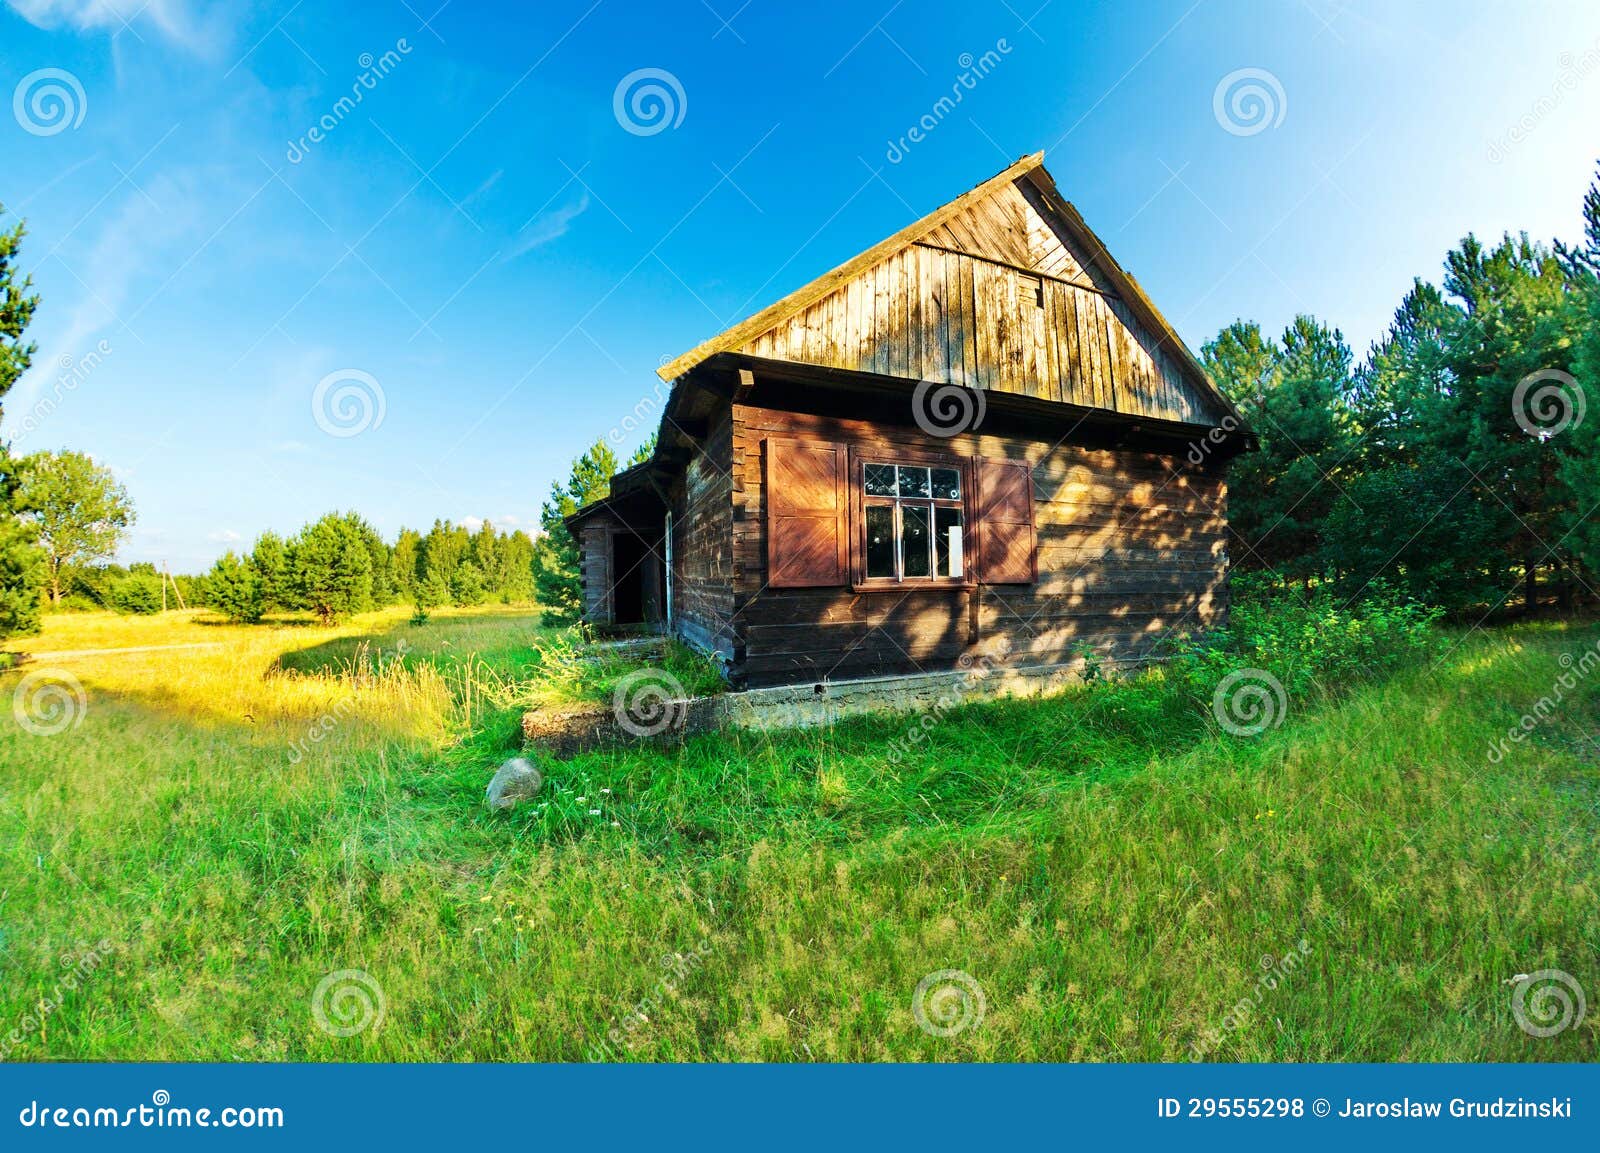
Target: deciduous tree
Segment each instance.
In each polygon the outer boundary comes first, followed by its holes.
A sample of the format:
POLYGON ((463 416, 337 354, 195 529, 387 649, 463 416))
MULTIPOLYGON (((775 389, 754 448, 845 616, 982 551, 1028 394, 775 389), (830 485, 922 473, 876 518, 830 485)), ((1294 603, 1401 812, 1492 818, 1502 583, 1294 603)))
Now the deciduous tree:
POLYGON ((21 513, 37 526, 39 544, 44 551, 51 602, 60 604, 64 576, 73 568, 108 559, 114 554, 136 517, 126 490, 108 469, 98 465, 84 453, 66 451, 33 453, 22 461, 22 484, 16 500, 21 513))

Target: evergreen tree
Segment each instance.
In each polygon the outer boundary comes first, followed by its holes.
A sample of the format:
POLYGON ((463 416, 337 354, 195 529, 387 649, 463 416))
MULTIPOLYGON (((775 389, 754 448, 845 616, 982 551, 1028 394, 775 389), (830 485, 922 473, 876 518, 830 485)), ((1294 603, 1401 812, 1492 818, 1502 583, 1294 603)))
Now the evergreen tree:
POLYGON ((1287 579, 1310 580, 1315 573, 1324 521, 1340 493, 1339 484, 1353 436, 1347 402, 1351 386, 1352 355, 1340 333, 1302 314, 1285 331, 1281 347, 1262 337, 1256 325, 1236 321, 1201 350, 1209 374, 1238 406, 1260 441, 1260 450, 1235 459, 1230 476, 1229 526, 1236 540, 1233 558, 1241 567, 1264 567, 1287 579))
POLYGON ((367 608, 381 608, 396 602, 397 594, 391 549, 376 530, 363 518, 351 511, 345 517, 353 531, 360 537, 369 554, 371 573, 371 589, 367 608))
POLYGON ((536 543, 534 579, 537 600, 542 610, 542 621, 547 626, 557 627, 578 623, 582 614, 582 590, 578 548, 563 519, 582 506, 609 495, 611 478, 617 470, 616 456, 603 440, 599 440, 574 462, 566 483, 554 482, 550 497, 540 509, 543 533, 536 543))
POLYGON ((1564 536, 1577 556, 1574 577, 1581 591, 1592 600, 1600 590, 1600 177, 1596 178, 1584 200, 1585 242, 1576 249, 1561 249, 1573 289, 1566 304, 1569 316, 1566 328, 1576 334, 1572 357, 1572 373, 1581 391, 1573 399, 1583 401, 1584 415, 1562 435, 1568 440, 1559 465, 1561 479, 1571 493, 1572 503, 1566 514, 1564 536))
POLYGON ((397 591, 402 598, 414 600, 419 577, 421 535, 414 531, 403 527, 399 531, 392 552, 392 565, 397 591))
POLYGON ((472 535, 468 554, 471 561, 480 571, 486 588, 498 589, 503 583, 500 554, 501 542, 493 525, 488 519, 483 519, 477 532, 472 535))
MULTIPOLYGON (((21 481, 18 466, 11 456, 8 444, 0 439, 0 640, 11 635, 37 632, 40 620, 40 601, 45 578, 45 560, 37 545, 37 529, 19 516, 16 501, 21 481)), ((21 222, 9 231, 0 231, 0 433, 3 433, 3 399, 30 365, 36 346, 23 338, 40 298, 30 292, 31 278, 17 274, 14 265, 25 230, 21 222)))
POLYGON ((1572 347, 1579 339, 1566 271, 1554 253, 1524 236, 1506 237, 1491 250, 1469 235, 1447 258, 1445 289, 1463 309, 1444 352, 1453 395, 1431 426, 1432 444, 1470 471, 1470 496, 1493 525, 1492 535, 1498 546, 1488 561, 1492 581, 1508 591, 1513 572, 1521 573, 1524 606, 1531 612, 1538 609, 1538 573, 1542 568, 1565 569, 1572 556, 1562 538, 1574 506, 1573 494, 1564 482, 1562 462, 1576 443, 1566 435, 1578 400, 1549 373, 1570 374, 1573 367, 1572 347))
POLYGON ((432 528, 422 539, 420 546, 420 572, 422 576, 437 575, 448 587, 454 580, 457 570, 469 554, 471 543, 470 533, 462 526, 456 526, 452 522, 436 520, 432 528))
POLYGON ((208 580, 207 602, 232 621, 243 623, 257 623, 262 619, 264 612, 260 577, 255 567, 241 560, 230 550, 215 563, 208 580))
POLYGON ((498 592, 503 602, 509 604, 529 602, 534 596, 533 571, 535 550, 534 541, 525 533, 519 530, 503 539, 501 548, 502 576, 498 592))
POLYGON ((424 578, 416 582, 413 599, 417 611, 414 618, 419 621, 426 620, 429 611, 449 602, 450 590, 443 578, 437 572, 429 572, 424 578))
POLYGON ((350 615, 370 609, 372 601, 372 556, 355 517, 330 513, 303 530, 292 546, 299 599, 327 626, 350 615))
POLYGON ((259 536, 249 557, 250 566, 255 571, 264 613, 291 610, 301 607, 296 588, 293 560, 283 539, 269 530, 259 536))
POLYGON ((455 604, 462 607, 469 607, 482 604, 486 599, 488 591, 482 572, 474 561, 467 560, 458 567, 455 579, 451 587, 452 598, 455 604))

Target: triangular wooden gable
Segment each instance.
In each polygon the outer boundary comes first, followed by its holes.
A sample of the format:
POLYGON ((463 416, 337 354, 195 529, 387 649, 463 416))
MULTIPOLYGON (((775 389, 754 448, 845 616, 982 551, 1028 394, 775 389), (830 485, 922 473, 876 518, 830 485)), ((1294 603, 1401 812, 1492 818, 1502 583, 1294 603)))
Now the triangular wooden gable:
POLYGON ((1025 158, 973 190, 664 367, 659 374, 670 381, 717 352, 742 352, 756 356, 920 380, 954 380, 982 388, 1142 417, 1213 426, 1236 412, 1218 393, 1188 349, 1070 205, 1061 200, 1038 154, 1025 158))

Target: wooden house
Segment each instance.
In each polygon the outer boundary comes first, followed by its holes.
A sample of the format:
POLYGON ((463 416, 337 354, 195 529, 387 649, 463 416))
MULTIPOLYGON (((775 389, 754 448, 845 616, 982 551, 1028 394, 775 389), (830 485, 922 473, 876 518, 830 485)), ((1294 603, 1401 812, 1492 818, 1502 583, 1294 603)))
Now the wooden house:
POLYGON ((1091 648, 1106 660, 1137 660, 1170 631, 1212 626, 1227 609, 1227 460, 1251 445, 1248 430, 1165 319, 1059 192, 1037 154, 1025 158, 905 229, 662 367, 670 385, 653 458, 614 477, 610 495, 567 519, 581 549, 587 619, 598 626, 659 628, 720 657, 735 687, 799 684, 967 667, 978 654, 1004 653, 1011 665, 1067 664, 1091 648))

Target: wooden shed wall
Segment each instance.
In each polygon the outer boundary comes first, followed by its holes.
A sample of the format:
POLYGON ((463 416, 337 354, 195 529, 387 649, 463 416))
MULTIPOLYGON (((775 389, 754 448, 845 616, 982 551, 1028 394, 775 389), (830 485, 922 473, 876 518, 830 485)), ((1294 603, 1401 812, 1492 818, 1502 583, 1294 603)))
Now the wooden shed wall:
POLYGON ((1069 660, 1075 642, 1090 642, 1104 655, 1121 658, 1142 656, 1171 630, 1216 625, 1226 609, 1226 478, 1224 469, 1195 470, 1180 456, 1087 447, 1011 436, 968 435, 947 439, 925 436, 917 428, 735 405, 733 411, 733 639, 744 651, 742 674, 750 686, 955 668, 962 654, 990 654, 995 637, 1007 640, 1014 664, 1039 664, 1069 660), (948 590, 854 592, 849 588, 773 589, 767 586, 761 441, 770 436, 815 438, 881 451, 891 460, 897 450, 1011 458, 1032 463, 1039 580, 1033 586, 980 586, 977 643, 972 642, 969 593, 948 590))
POLYGON ((958 214, 915 243, 848 280, 801 313, 750 340, 741 350, 758 356, 922 380, 955 380, 981 388, 1106 409, 1138 416, 1203 424, 1219 422, 1225 413, 1181 366, 1181 355, 1141 324, 1094 261, 1053 223, 1032 186, 1020 180, 958 214))
POLYGON ((583 591, 583 612, 585 620, 595 624, 609 624, 612 619, 612 583, 610 534, 616 520, 603 514, 598 514, 583 522, 579 532, 580 568, 583 591))
POLYGON ((676 631, 685 641, 704 650, 720 652, 727 660, 733 658, 733 578, 732 428, 729 409, 725 407, 710 426, 701 451, 691 454, 673 494, 673 612, 676 631))

